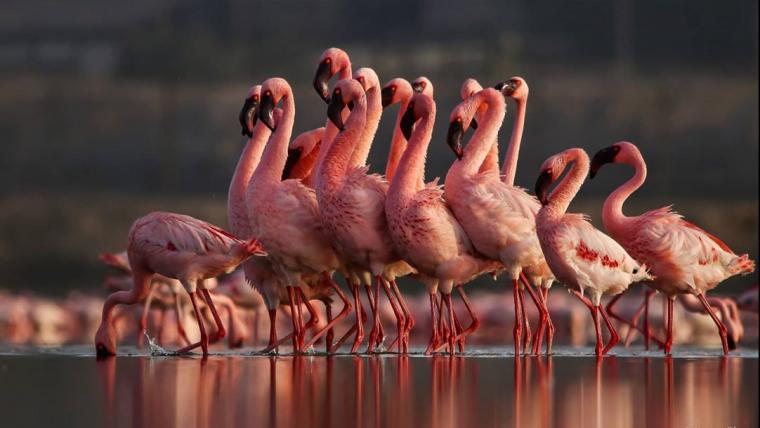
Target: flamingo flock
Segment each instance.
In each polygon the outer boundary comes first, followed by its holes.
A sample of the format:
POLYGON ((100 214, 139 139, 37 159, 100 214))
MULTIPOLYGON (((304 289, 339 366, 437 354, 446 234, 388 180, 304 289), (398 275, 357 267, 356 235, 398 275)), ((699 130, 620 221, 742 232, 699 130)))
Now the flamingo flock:
POLYGON ((486 89, 473 79, 466 79, 460 90, 462 101, 450 112, 446 142, 456 156, 441 186, 437 180, 425 183, 425 166, 437 113, 432 81, 422 76, 411 82, 397 77, 382 85, 375 71, 365 66, 354 71, 347 52, 331 47, 320 56, 312 86, 327 106, 325 124, 292 138, 297 103, 290 85, 284 78, 272 77, 249 89, 238 118, 246 141, 228 188, 228 221, 231 232, 182 214, 154 212, 136 220, 128 234, 127 259, 106 258, 131 275, 131 282, 106 298, 95 340, 97 355, 114 355, 117 349, 112 317, 115 305, 151 304, 160 287, 167 287, 178 318, 179 335, 187 343, 177 352, 188 352, 199 347, 206 356, 210 345, 229 334, 215 305, 225 306, 231 325, 237 325, 234 305, 211 294, 216 277, 241 267, 247 285, 260 294, 269 316, 270 338, 264 352, 275 352, 288 340, 296 353, 310 352, 321 339, 328 354, 350 341, 350 352, 357 353, 366 339, 366 353, 388 350, 409 353, 409 336, 416 322, 396 280, 406 275, 424 287, 428 294, 431 335, 424 354, 464 352, 467 337, 479 328, 480 320, 464 288, 480 275, 502 276, 513 292, 515 355, 542 352, 551 353, 555 327, 549 314, 548 292, 556 281, 589 308, 596 334, 595 355, 606 355, 620 340, 610 316, 643 333, 649 342, 648 300, 655 291, 667 297, 665 351, 670 354, 673 340, 673 302, 679 297, 688 309, 708 313, 718 328, 724 353, 734 346, 742 326, 735 327, 737 307, 705 294, 730 276, 753 273, 755 263, 746 255, 737 255, 721 240, 666 207, 631 217, 623 215, 623 204, 645 181, 647 171, 643 156, 634 143, 620 142, 598 151, 592 158, 581 148, 571 148, 549 157, 539 168, 534 196, 514 183, 530 88, 524 78, 515 76, 486 89), (566 211, 587 178, 599 175, 601 167, 612 162, 633 166, 635 175, 606 198, 603 209, 603 233, 584 215, 566 211), (400 103, 384 175, 370 172, 367 160, 385 107, 400 103), (613 311, 614 302, 635 282, 647 287, 645 301, 630 321, 613 311), (200 330, 200 340, 191 344, 182 328, 179 293, 184 287, 200 330), (497 135, 506 116, 508 98, 518 106, 503 165, 500 170, 497 135), (380 315, 382 299, 387 299, 396 322, 395 336, 388 344, 380 315), (293 332, 278 336, 276 318, 280 305, 287 307, 293 332), (539 314, 538 328, 530 333, 526 293, 539 314), (468 312, 467 326, 459 320, 452 297, 455 290, 468 312), (335 329, 353 312, 352 323, 338 338, 335 329), (208 333, 202 308, 210 310, 214 330, 208 333), (313 305, 317 300, 325 305, 326 322, 313 305), (336 272, 345 281, 350 297, 334 279, 336 272), (332 302, 340 299, 341 310, 333 317, 332 302), (608 307, 602 305, 602 296, 614 296, 608 307), (366 311, 360 298, 363 288, 369 307, 366 311), (605 344, 602 322, 610 335, 605 344), (644 313, 644 328, 637 324, 644 313))

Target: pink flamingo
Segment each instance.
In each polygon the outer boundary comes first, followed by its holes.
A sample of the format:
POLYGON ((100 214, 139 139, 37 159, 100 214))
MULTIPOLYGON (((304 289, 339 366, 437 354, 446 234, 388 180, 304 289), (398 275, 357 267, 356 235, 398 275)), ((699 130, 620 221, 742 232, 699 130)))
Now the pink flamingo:
MULTIPOLYGON (((386 200, 385 210, 391 237, 399 255, 417 270, 429 293, 433 332, 426 354, 440 346, 435 311, 435 294, 439 287, 449 314, 448 319, 451 332, 456 332, 450 294, 455 284, 465 283, 485 272, 490 272, 498 268, 495 264, 479 257, 465 233, 443 200, 443 192, 437 188, 419 188, 419 183, 423 182, 426 154, 432 133, 436 110, 433 98, 424 94, 415 94, 410 101, 400 125, 409 144, 400 161, 397 174, 390 186, 386 200)), ((448 337, 449 352, 453 354, 455 341, 460 339, 454 333, 448 337)))
POLYGON ((317 161, 318 154, 324 137, 324 127, 320 127, 309 131, 303 132, 293 139, 289 147, 288 158, 282 177, 293 179, 300 179, 306 186, 314 188, 314 177, 312 173, 317 161))
MULTIPOLYGON (((491 150, 506 112, 505 101, 501 93, 495 89, 488 88, 476 93, 455 107, 450 116, 450 123, 447 141, 459 158, 450 168, 446 177, 444 195, 455 216, 479 253, 492 260, 501 262, 513 285, 516 322, 514 332, 516 355, 519 355, 522 335, 523 313, 519 280, 523 281, 525 288, 537 303, 542 326, 550 316, 545 306, 522 274, 524 270, 534 283, 541 284, 549 270, 543 257, 536 233, 535 216, 540 207, 538 201, 523 190, 502 182, 498 174, 493 171, 479 172, 483 162, 491 150), (483 105, 487 106, 479 126, 463 152, 461 140, 474 115, 483 105)), ((476 322, 471 331, 478 327, 476 322)))
POLYGON ((545 258, 557 280, 572 290, 587 305, 593 317, 596 333, 596 355, 600 356, 608 352, 617 342, 619 338, 604 309, 600 304, 603 293, 615 295, 624 292, 632 282, 652 279, 645 267, 636 262, 617 242, 592 226, 585 215, 566 213, 568 206, 581 187, 589 168, 589 157, 580 147, 564 151, 547 159, 542 165, 536 184, 536 194, 543 205, 536 217, 537 232, 545 258), (599 316, 600 311, 612 338, 604 348, 599 316), (547 198, 548 187, 560 177, 570 162, 574 162, 568 173, 547 198), (586 289, 591 301, 583 296, 586 289))
MULTIPOLYGON (((494 171, 498 173, 499 169, 498 150, 498 141, 495 140, 489 152, 479 170, 479 172, 494 171)), ((459 93, 463 102, 464 101, 474 94, 482 90, 483 88, 477 80, 469 78, 464 81, 459 93)), ((470 124, 471 129, 477 129, 478 124, 481 120, 487 108, 486 104, 482 104, 474 116, 470 124)))
MULTIPOLYGON (((260 166, 253 173, 247 191, 250 197, 247 201, 248 214, 254 231, 268 251, 270 260, 281 281, 286 285, 290 300, 296 306, 300 298, 315 316, 305 293, 308 287, 307 282, 321 275, 338 294, 344 303, 344 309, 319 332, 313 336, 309 345, 347 315, 351 308, 350 303, 330 277, 335 270, 341 268, 340 261, 330 245, 320 220, 315 192, 297 180, 282 180, 295 114, 295 106, 292 91, 289 84, 282 78, 270 78, 262 84, 262 98, 259 106, 258 117, 265 125, 274 130, 264 151, 260 166), (283 116, 276 129, 273 116, 275 107, 282 100, 283 116)), ((297 352, 303 349, 303 326, 294 318, 294 347, 297 352)))
POLYGON ((721 240, 687 221, 678 214, 665 207, 632 217, 624 216, 622 207, 627 198, 645 182, 647 170, 643 157, 636 146, 628 142, 619 142, 596 153, 591 168, 592 179, 605 163, 621 163, 633 166, 635 170, 634 176, 612 193, 605 202, 602 215, 604 224, 609 233, 639 260, 650 266, 655 278, 645 284, 667 295, 667 307, 665 352, 670 354, 672 343, 672 315, 675 296, 679 294, 693 294, 698 298, 719 329, 724 353, 729 353, 727 329, 713 309, 704 294, 729 277, 739 274, 747 274, 754 271, 754 263, 746 254, 738 256, 721 240))
POLYGON ((209 338, 206 333, 196 300, 196 290, 200 289, 203 298, 212 311, 217 327, 214 339, 223 338, 226 333, 205 284, 205 280, 230 272, 241 263, 252 256, 266 254, 255 239, 244 241, 209 223, 185 215, 163 212, 154 212, 136 220, 129 233, 128 254, 133 273, 134 283, 131 290, 115 292, 108 297, 104 304, 101 323, 94 337, 97 355, 114 355, 116 351, 115 337, 112 324, 112 311, 116 304, 135 304, 146 296, 150 288, 154 273, 179 280, 190 296, 201 333, 201 341, 183 348, 178 352, 186 352, 200 346, 204 355, 208 354, 209 338))
MULTIPOLYGON (((402 308, 397 306, 388 286, 400 269, 411 269, 394 253, 392 243, 388 235, 384 209, 388 184, 378 175, 368 175, 365 167, 350 164, 357 151, 363 152, 365 160, 367 151, 359 145, 369 145, 373 136, 367 134, 367 128, 376 128, 377 124, 365 125, 370 116, 368 112, 368 98, 362 85, 358 80, 341 80, 336 86, 328 109, 328 115, 340 132, 332 143, 317 181, 317 194, 322 222, 328 231, 334 245, 349 270, 362 274, 369 273, 375 282, 374 306, 378 301, 378 290, 383 287, 396 315, 401 351, 404 338, 405 319, 402 308), (341 112, 346 105, 354 105, 344 125, 341 112)), ((368 353, 374 350, 379 321, 377 306, 373 310, 373 329, 369 340, 368 353)), ((357 316, 357 333, 351 352, 356 352, 363 336, 363 327, 357 316)), ((374 82, 376 90, 379 85, 373 72, 365 71, 362 80, 374 82)), ((372 121, 378 122, 380 115, 373 111, 372 121)), ((376 110, 382 110, 378 96, 376 110)), ((355 162, 362 163, 361 155, 355 162)))

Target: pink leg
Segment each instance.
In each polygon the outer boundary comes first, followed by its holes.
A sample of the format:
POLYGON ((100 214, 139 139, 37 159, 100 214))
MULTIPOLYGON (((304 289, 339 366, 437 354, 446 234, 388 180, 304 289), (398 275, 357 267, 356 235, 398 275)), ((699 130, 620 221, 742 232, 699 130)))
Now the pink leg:
POLYGON ((413 327, 415 323, 412 314, 407 305, 400 291, 396 281, 394 279, 391 284, 394 294, 402 309, 404 317, 406 322, 405 324, 404 353, 408 352, 408 343, 410 334, 413 327))
POLYGON ((667 300, 666 328, 666 340, 664 348, 665 354, 670 355, 673 342, 673 310, 674 298, 668 295, 667 300))
POLYGON ((338 316, 328 322, 328 324, 321 330, 315 334, 305 346, 307 347, 312 346, 314 342, 320 338, 324 334, 331 330, 335 325, 348 315, 352 308, 350 302, 336 283, 326 274, 326 273, 322 275, 327 282, 328 280, 330 285, 336 292, 336 293, 343 302, 344 306, 338 316))
POLYGON ((150 313, 150 309, 155 293, 156 285, 151 285, 144 303, 142 312, 141 317, 139 323, 139 328, 137 340, 138 344, 138 348, 142 349, 144 345, 145 331, 146 331, 148 314, 150 313))
POLYGON ((532 352, 535 356, 539 354, 544 333, 545 330, 548 324, 549 315, 544 303, 536 294, 524 273, 521 272, 521 278, 523 285, 527 291, 533 302, 539 312, 539 325, 533 338, 533 347, 532 352))
MULTIPOLYGON (((650 346, 651 330, 649 322, 649 306, 651 294, 646 294, 644 305, 644 313, 643 332, 645 344, 645 349, 649 350, 650 346)), ((652 290, 647 289, 647 293, 648 293, 652 290)), ((671 337, 670 335, 672 345, 672 334, 671 337)), ((670 353, 669 348, 667 353, 670 353)))
POLYGON ((401 310, 394 300, 391 291, 388 287, 383 287, 383 288, 390 303, 393 311, 396 318, 397 324, 397 336, 391 343, 388 348, 390 350, 395 345, 393 344, 398 344, 398 352, 403 353, 404 330, 405 322, 403 315, 401 310))
POLYGON ((448 312, 448 321, 450 333, 448 337, 448 341, 449 355, 454 355, 455 351, 454 345, 456 336, 456 329, 454 323, 454 313, 452 304, 451 299, 451 295, 447 293, 442 293, 442 300, 445 305, 448 312))
POLYGON ((698 297, 718 328, 721 339, 724 354, 728 355, 729 351, 727 337, 727 330, 725 326, 714 311, 705 297, 702 293, 701 293, 696 296, 698 297))
POLYGON ((278 349, 278 344, 276 328, 276 324, 277 308, 273 309, 268 309, 268 313, 270 322, 270 329, 269 342, 267 347, 261 353, 268 353, 274 350, 277 351, 278 349))
POLYGON ((209 342, 205 327, 197 304, 196 297, 196 293, 193 292, 189 293, 199 328, 201 337, 199 342, 187 346, 178 350, 177 353, 185 353, 200 346, 202 350, 204 356, 208 356, 208 346, 209 342))
POLYGON ((301 300, 304 304, 309 312, 310 318, 308 322, 304 325, 303 329, 304 333, 312 328, 319 323, 319 317, 318 313, 304 293, 299 287, 297 290, 301 300))
MULTIPOLYGON (((325 352, 330 353, 334 338, 334 329, 330 328, 327 332, 325 338, 325 352)), ((323 303, 325 307, 326 316, 328 325, 330 324, 333 318, 332 315, 332 308, 331 304, 328 300, 324 300, 323 303)))
POLYGON ((291 312, 291 318, 293 327, 292 342, 293 350, 295 354, 300 351, 298 340, 298 337, 300 333, 299 329, 299 325, 297 312, 296 305, 296 299, 293 287, 287 286, 286 288, 288 292, 289 305, 291 312))
POLYGON ((520 356, 520 349, 522 333, 523 310, 519 296, 519 285, 517 280, 513 280, 513 296, 515 311, 515 326, 513 332, 514 341, 515 347, 515 356, 516 358, 520 356))
POLYGON ((531 330, 528 316, 528 312, 525 307, 524 290, 521 288, 518 289, 519 293, 520 303, 523 316, 524 335, 523 336, 523 352, 526 353, 530 345, 531 334, 531 330))
POLYGON ((425 351, 425 355, 430 355, 433 351, 438 345, 439 341, 439 328, 437 318, 437 312, 438 314, 437 306, 436 297, 434 293, 430 293, 429 295, 431 315, 431 337, 428 346, 425 351))
POLYGON ((601 328, 599 316, 599 310, 600 310, 599 306, 592 306, 592 310, 591 310, 596 332, 596 343, 595 352, 597 356, 603 355, 603 348, 602 346, 603 340, 601 332, 601 328))
POLYGON ((600 311, 611 337, 607 345, 606 345, 601 353, 605 354, 615 346, 619 341, 619 336, 616 331, 613 325, 609 319, 605 310, 603 306, 600 305, 599 308, 600 311))
POLYGON ((206 303, 209 307, 212 313, 217 328, 217 332, 215 334, 211 335, 209 339, 212 343, 222 339, 226 336, 226 331, 209 293, 207 289, 200 289, 201 293, 206 303))
POLYGON ((464 290, 462 285, 456 286, 456 288, 461 297, 466 308, 472 321, 470 325, 459 333, 459 338, 463 338, 473 333, 479 328, 480 322, 475 312, 469 299, 464 290))

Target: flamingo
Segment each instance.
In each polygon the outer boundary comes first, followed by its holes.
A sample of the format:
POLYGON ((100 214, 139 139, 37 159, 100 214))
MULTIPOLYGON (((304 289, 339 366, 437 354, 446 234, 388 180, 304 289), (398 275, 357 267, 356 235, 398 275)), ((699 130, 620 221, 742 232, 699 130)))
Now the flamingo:
MULTIPOLYGON (((378 290, 382 287, 390 301, 397 319, 399 350, 401 352, 404 339, 405 318, 386 284, 393 280, 399 269, 409 270, 408 265, 400 260, 393 250, 393 245, 388 235, 384 208, 388 184, 378 175, 368 175, 365 167, 350 164, 358 150, 366 152, 360 145, 367 145, 367 139, 371 142, 372 135, 367 135, 367 128, 376 128, 377 124, 365 126, 368 118, 368 97, 359 79, 353 80, 341 80, 335 87, 328 110, 328 115, 340 132, 332 143, 317 181, 317 194, 321 218, 336 249, 350 271, 371 275, 375 282, 374 306, 378 301, 378 290), (344 124, 340 113, 346 105, 352 105, 353 109, 344 124)), ((376 339, 379 312, 376 305, 373 309, 373 327, 368 346, 368 352, 373 352, 376 339)), ((363 326, 357 319, 357 334, 351 351, 356 352, 363 335, 363 326)), ((366 71, 362 80, 375 82, 378 87, 377 77, 366 71)), ((377 122, 380 114, 375 114, 376 119, 371 119, 377 122)), ((377 96, 377 110, 381 110, 377 96)), ((362 163, 361 157, 354 162, 362 163)))
MULTIPOLYGON (((399 255, 419 272, 421 279, 426 286, 429 294, 433 331, 426 353, 433 352, 439 344, 437 324, 435 316, 435 295, 439 287, 447 308, 450 331, 456 332, 450 294, 455 284, 465 283, 483 273, 492 271, 498 268, 495 264, 478 256, 469 240, 443 199, 443 192, 438 188, 427 187, 420 189, 418 183, 423 182, 426 153, 432 133, 436 109, 433 98, 425 94, 415 94, 409 102, 400 125, 409 144, 400 161, 397 174, 389 188, 385 208, 391 238, 399 255)), ((449 352, 453 354, 455 341, 459 339, 454 333, 448 337, 449 352)))
POLYGON ((737 301, 738 305, 741 310, 751 312, 758 313, 758 286, 756 283, 754 286, 746 291, 740 295, 737 301))
POLYGON ((283 174, 284 178, 298 179, 302 181, 304 185, 314 188, 314 184, 312 172, 316 164, 318 155, 324 136, 325 127, 320 127, 309 131, 303 132, 293 139, 289 147, 288 158, 283 174))
POLYGON ((572 290, 587 306, 591 312, 596 330, 596 356, 605 355, 620 339, 600 302, 603 294, 615 295, 624 292, 631 283, 652 279, 646 268, 631 257, 617 242, 594 227, 585 215, 566 213, 568 206, 581 187, 589 169, 589 157, 581 148, 571 148, 549 158, 540 166, 540 174, 536 183, 536 193, 542 205, 536 217, 536 225, 540 244, 547 262, 556 279, 572 290), (604 348, 599 317, 600 311, 611 336, 610 340, 604 348), (548 187, 560 177, 570 162, 574 162, 568 173, 548 197, 548 187), (587 290, 591 300, 583 296, 587 290))
POLYGON ((668 206, 633 217, 624 216, 622 207, 627 198, 645 182, 647 171, 645 161, 637 147, 633 143, 622 141, 599 151, 595 154, 591 167, 592 179, 605 163, 620 163, 633 166, 635 170, 634 176, 612 193, 604 203, 602 216, 605 227, 610 234, 637 259, 648 265, 656 278, 645 283, 650 287, 665 294, 667 298, 667 307, 665 352, 670 355, 673 338, 673 303, 678 294, 691 294, 697 297, 718 328, 725 354, 729 353, 728 331, 705 297, 706 292, 713 289, 724 280, 739 274, 745 275, 754 272, 754 262, 746 255, 737 255, 720 239, 687 221, 668 206))
POLYGON ((110 295, 104 303, 101 322, 95 337, 96 352, 99 356, 114 355, 116 351, 115 337, 112 324, 112 311, 117 304, 134 304, 146 296, 149 291, 154 273, 179 280, 190 296, 201 333, 201 340, 178 351, 186 352, 200 346, 204 356, 208 354, 209 339, 203 324, 196 299, 196 292, 199 288, 203 298, 212 311, 217 327, 214 339, 224 337, 226 333, 206 286, 206 280, 230 272, 241 263, 252 256, 266 254, 256 239, 243 241, 214 225, 185 215, 165 212, 154 212, 136 220, 129 233, 128 254, 133 273, 134 284, 130 291, 118 291, 110 295))
MULTIPOLYGON (((247 209, 253 230, 269 253, 269 258, 279 278, 286 286, 290 301, 297 305, 299 297, 315 316, 305 293, 308 289, 308 283, 321 276, 337 293, 344 303, 342 311, 320 331, 313 336, 307 347, 347 315, 351 308, 351 304, 330 277, 335 270, 341 268, 340 261, 332 248, 321 224, 315 192, 298 180, 282 180, 295 114, 295 105, 290 85, 282 78, 270 78, 262 84, 262 95, 257 116, 267 127, 274 130, 267 144, 260 164, 251 177, 248 187, 247 209), (274 108, 282 100, 282 118, 275 129, 274 108)), ((294 319, 294 348, 298 352, 303 349, 303 327, 294 319)))
MULTIPOLYGON (((450 123, 447 141, 458 157, 449 170, 445 180, 444 196, 455 216, 480 254, 494 261, 501 262, 514 288, 514 298, 516 322, 514 331, 515 353, 519 356, 522 333, 523 313, 519 280, 523 281, 525 288, 536 302, 542 302, 535 294, 527 279, 520 274, 525 271, 533 283, 541 284, 547 276, 552 278, 542 254, 536 233, 535 216, 540 207, 538 201, 523 190, 502 182, 497 171, 478 172, 492 148, 505 114, 506 106, 504 98, 498 90, 489 88, 478 92, 455 107, 450 116, 450 123), (462 137, 468 128, 474 115, 483 105, 487 106, 479 125, 466 149, 462 150, 462 137)), ((548 311, 543 303, 538 305, 542 327, 549 316, 548 311)), ((469 333, 479 325, 476 321, 469 333)))
MULTIPOLYGON (((495 140, 489 152, 479 170, 479 172, 494 171, 498 173, 499 169, 498 158, 498 141, 495 140)), ((477 80, 469 78, 464 81, 460 90, 460 94, 462 101, 464 101, 474 94, 482 90, 483 88, 477 80)), ((470 123, 470 127, 473 129, 477 129, 477 124, 481 121, 482 117, 485 113, 487 107, 484 103, 475 114, 470 123)))

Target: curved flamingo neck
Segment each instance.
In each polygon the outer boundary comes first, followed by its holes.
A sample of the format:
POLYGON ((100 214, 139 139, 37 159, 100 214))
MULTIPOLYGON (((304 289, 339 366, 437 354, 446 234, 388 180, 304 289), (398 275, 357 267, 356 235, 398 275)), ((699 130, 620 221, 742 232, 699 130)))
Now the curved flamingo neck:
MULTIPOLYGON (((338 130, 329 118, 325 121, 325 129, 323 138, 317 158, 316 165, 312 173, 315 177, 319 177, 326 157, 329 149, 338 133, 338 130)), ((352 75, 350 62, 346 60, 347 64, 340 68, 338 74, 338 79, 341 80, 351 79, 352 75)), ((348 114, 344 110, 341 114, 345 122, 348 114)))
POLYGON ((628 198, 638 189, 642 186, 646 179, 647 173, 647 168, 644 160, 640 153, 632 153, 633 159, 623 162, 634 167, 635 171, 634 175, 609 195, 603 204, 602 215, 603 223, 606 229, 611 230, 618 230, 628 218, 623 213, 623 205, 628 198))
POLYGON ((246 193, 249 182, 261 159, 262 153, 271 132, 263 123, 259 121, 254 128, 252 137, 247 142, 239 159, 229 187, 227 206, 228 220, 232 233, 241 238, 249 238, 251 234, 250 223, 248 220, 246 204, 246 193))
POLYGON ((546 207, 548 212, 558 216, 566 213, 570 203, 580 189, 588 173, 590 162, 587 154, 581 149, 576 148, 566 151, 567 162, 574 162, 570 167, 570 169, 564 178, 556 187, 549 197, 549 202, 546 207))
POLYGON ((498 155, 498 141, 494 141, 484 161, 479 170, 479 174, 480 173, 491 171, 499 172, 498 155))
MULTIPOLYGON (((251 179, 252 183, 264 183, 273 184, 281 181, 284 168, 287 160, 288 148, 289 142, 291 138, 294 121, 295 109, 292 91, 289 88, 282 98, 282 105, 283 115, 275 130, 271 135, 265 149, 259 166, 255 171, 251 179)), ((253 187, 249 185, 248 192, 253 187)))
POLYGON ((516 99, 517 106, 515 119, 510 140, 505 156, 502 172, 504 182, 510 186, 514 186, 516 171, 526 114, 527 102, 527 98, 516 99))
POLYGON ((398 165, 398 170, 394 179, 389 189, 389 194, 395 194, 397 202, 412 199, 419 189, 419 183, 424 181, 426 157, 427 151, 432 134, 435 117, 435 109, 434 104, 417 123, 410 139, 407 150, 402 155, 398 165))
POLYGON ((344 178, 347 170, 350 165, 350 161, 358 141, 361 138, 365 125, 367 110, 366 98, 362 96, 353 97, 354 106, 345 123, 345 128, 335 138, 325 157, 325 163, 321 169, 320 173, 317 177, 317 183, 316 187, 319 195, 325 192, 333 192, 337 190, 344 178))
POLYGON ((505 115, 506 110, 502 95, 496 90, 489 89, 479 92, 476 96, 476 101, 474 106, 477 110, 483 104, 487 105, 487 109, 483 116, 482 122, 470 139, 465 149, 462 159, 454 163, 453 168, 458 164, 464 174, 473 175, 478 173, 486 158, 493 148, 500 127, 505 115))
POLYGON ((408 107, 409 100, 411 99, 411 94, 409 96, 402 98, 399 103, 400 104, 394 125, 390 149, 385 171, 385 177, 388 182, 392 182, 396 173, 400 160, 407 148, 408 144, 400 129, 400 123, 402 118, 408 107))
POLYGON ((378 128, 380 119, 382 114, 382 104, 379 86, 375 85, 366 92, 366 120, 363 130, 351 156, 350 166, 355 167, 360 167, 366 165, 367 160, 371 146, 378 128))

